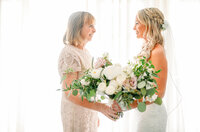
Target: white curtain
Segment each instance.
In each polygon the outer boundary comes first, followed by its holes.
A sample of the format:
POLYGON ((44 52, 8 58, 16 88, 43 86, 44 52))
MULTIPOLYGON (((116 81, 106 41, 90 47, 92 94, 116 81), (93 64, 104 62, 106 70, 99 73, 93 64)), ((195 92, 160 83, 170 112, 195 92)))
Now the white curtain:
MULTIPOLYGON (((172 116, 170 120, 174 120, 183 121, 182 111, 184 115, 184 126, 173 122, 169 123, 168 132, 178 132, 184 130, 189 132, 191 131, 195 132, 200 131, 198 124, 199 120, 199 110, 197 102, 199 90, 198 87, 198 77, 199 73, 198 68, 198 32, 200 29, 198 15, 200 5, 198 1, 188 0, 95 0, 1 0, 0 4, 0 94, 0 132, 62 132, 62 127, 60 113, 60 101, 61 93, 55 90, 60 88, 60 79, 57 70, 57 60, 60 52, 63 47, 62 38, 66 29, 67 24, 67 20, 70 14, 75 11, 83 10, 91 12, 96 18, 96 32, 92 41, 88 43, 87 47, 95 58, 102 55, 103 52, 109 52, 110 56, 115 63, 120 63, 124 66, 130 60, 139 52, 141 45, 141 40, 136 39, 135 33, 133 29, 136 14, 139 9, 147 7, 157 7, 163 11, 166 17, 171 23, 174 34, 176 48, 177 64, 178 70, 180 74, 179 83, 183 103, 178 107, 174 113, 180 113, 172 116)), ((100 114, 100 125, 99 132, 125 132, 134 132, 136 118, 133 110, 125 114, 124 118, 116 122, 109 121, 107 118, 100 114)))

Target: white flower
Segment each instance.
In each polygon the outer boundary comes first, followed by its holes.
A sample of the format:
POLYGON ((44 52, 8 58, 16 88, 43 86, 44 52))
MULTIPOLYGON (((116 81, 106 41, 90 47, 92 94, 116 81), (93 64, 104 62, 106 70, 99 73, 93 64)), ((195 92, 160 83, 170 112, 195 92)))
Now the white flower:
POLYGON ((161 24, 161 28, 162 30, 166 30, 169 24, 168 23, 165 19, 163 24, 161 24))
POLYGON ((97 91, 102 92, 104 92, 106 89, 106 83, 105 82, 101 82, 98 86, 97 91))
POLYGON ((90 82, 85 81, 85 79, 82 79, 81 82, 81 84, 86 86, 89 85, 90 82))
POLYGON ((111 80, 113 81, 110 81, 109 85, 106 89, 105 93, 109 95, 111 95, 115 93, 118 86, 116 81, 115 80, 111 80))
POLYGON ((125 80, 123 86, 124 84, 125 89, 129 90, 132 89, 136 89, 137 87, 137 78, 135 76, 130 79, 125 80))
POLYGON ((116 79, 117 83, 120 85, 122 85, 124 81, 125 81, 127 77, 125 73, 121 73, 123 74, 118 75, 116 79))
POLYGON ((134 75, 129 81, 131 88, 132 89, 136 89, 137 85, 137 79, 134 75))
POLYGON ((96 63, 95 64, 94 68, 96 68, 96 69, 101 67, 105 65, 106 64, 106 60, 103 58, 98 58, 96 63))
POLYGON ((117 93, 121 91, 122 90, 122 86, 117 86, 115 93, 116 92, 117 93))
POLYGON ((100 78, 100 73, 101 75, 102 68, 97 68, 99 69, 92 69, 90 74, 91 74, 92 77, 97 79, 100 78))
POLYGON ((109 85, 106 89, 105 93, 109 95, 113 95, 115 93, 116 89, 113 85, 109 85))
POLYGON ((131 87, 130 82, 129 84, 129 79, 126 79, 123 84, 124 88, 125 89, 129 91, 131 87))
POLYGON ((146 90, 151 89, 152 88, 150 84, 148 82, 146 85, 146 90))
POLYGON ((122 69, 121 66, 116 65, 112 65, 107 67, 106 67, 103 72, 103 73, 106 77, 107 79, 111 80, 115 78, 120 74, 122 73, 122 69))
POLYGON ((153 82, 147 81, 146 88, 147 90, 152 88, 157 85, 153 82))
POLYGON ((124 72, 129 75, 132 73, 133 73, 132 70, 131 66, 127 65, 129 66, 125 66, 123 69, 124 72))
POLYGON ((152 102, 156 100, 158 95, 154 94, 152 97, 148 96, 146 98, 147 101, 152 102))

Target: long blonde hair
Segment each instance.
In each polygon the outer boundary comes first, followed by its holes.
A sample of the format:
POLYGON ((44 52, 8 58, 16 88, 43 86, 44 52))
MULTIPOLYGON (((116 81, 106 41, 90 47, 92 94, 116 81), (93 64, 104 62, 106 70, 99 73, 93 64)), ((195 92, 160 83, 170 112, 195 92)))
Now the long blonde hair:
POLYGON ((146 29, 143 35, 147 40, 146 44, 145 42, 142 49, 138 56, 144 56, 148 59, 150 56, 151 50, 156 46, 154 45, 159 44, 163 46, 163 37, 161 33, 162 29, 162 24, 164 24, 164 16, 162 12, 157 8, 144 8, 146 9, 139 10, 137 16, 137 17, 140 22, 141 23, 145 25, 146 29))
POLYGON ((77 12, 72 13, 70 17, 69 17, 67 29, 65 35, 64 33, 63 42, 65 44, 71 44, 75 46, 77 46, 82 42, 81 31, 84 24, 86 23, 90 24, 94 22, 95 20, 94 16, 88 12, 79 11, 77 12))

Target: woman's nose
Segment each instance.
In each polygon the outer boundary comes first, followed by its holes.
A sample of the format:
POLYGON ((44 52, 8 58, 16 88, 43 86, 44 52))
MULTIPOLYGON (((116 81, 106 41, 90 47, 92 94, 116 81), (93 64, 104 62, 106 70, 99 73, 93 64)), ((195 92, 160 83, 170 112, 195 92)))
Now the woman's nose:
POLYGON ((93 29, 94 34, 96 31, 95 26, 93 29))
POLYGON ((136 26, 134 24, 133 30, 136 30, 136 26))

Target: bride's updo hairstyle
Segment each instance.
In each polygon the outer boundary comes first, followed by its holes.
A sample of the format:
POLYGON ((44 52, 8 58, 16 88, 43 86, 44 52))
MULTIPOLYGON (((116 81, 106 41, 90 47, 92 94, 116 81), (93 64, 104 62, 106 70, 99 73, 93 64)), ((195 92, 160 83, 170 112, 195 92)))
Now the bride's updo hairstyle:
POLYGON ((146 28, 145 29, 145 33, 144 31, 143 37, 147 39, 147 42, 145 43, 144 44, 141 52, 140 52, 138 56, 145 56, 147 60, 150 56, 151 50, 153 49, 156 44, 164 45, 163 44, 163 37, 161 33, 162 29, 163 30, 162 26, 164 23, 164 16, 162 12, 157 8, 144 8, 146 9, 139 10, 137 16, 137 18, 141 24, 144 24, 146 28))
POLYGON ((93 23, 95 20, 94 16, 88 12, 80 11, 72 13, 68 20, 67 30, 65 34, 64 35, 63 40, 64 44, 71 44, 75 46, 77 46, 82 42, 81 31, 84 25, 85 24, 89 24, 89 25, 93 23))

